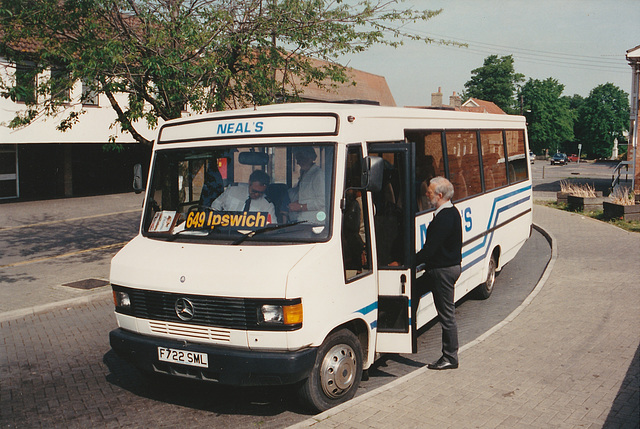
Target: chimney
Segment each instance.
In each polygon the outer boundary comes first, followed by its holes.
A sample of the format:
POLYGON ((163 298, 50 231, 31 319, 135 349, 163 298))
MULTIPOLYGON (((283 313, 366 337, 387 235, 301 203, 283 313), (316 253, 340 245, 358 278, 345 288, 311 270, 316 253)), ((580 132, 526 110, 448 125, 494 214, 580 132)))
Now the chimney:
POLYGON ((431 107, 442 107, 443 97, 443 95, 441 91, 441 87, 439 87, 437 93, 432 93, 431 96, 431 107))
POLYGON ((449 103, 451 107, 455 109, 459 109, 461 106, 461 97, 457 95, 458 94, 454 91, 452 96, 449 97, 449 103))

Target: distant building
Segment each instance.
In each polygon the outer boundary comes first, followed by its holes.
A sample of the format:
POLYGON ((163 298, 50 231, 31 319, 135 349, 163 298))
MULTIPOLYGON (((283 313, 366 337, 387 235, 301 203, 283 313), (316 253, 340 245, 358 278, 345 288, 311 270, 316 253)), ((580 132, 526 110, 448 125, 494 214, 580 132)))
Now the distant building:
MULTIPOLYGON (((77 81, 72 90, 63 96, 68 100, 66 111, 55 117, 38 117, 29 126, 13 130, 7 126, 17 113, 25 109, 25 102, 38 97, 35 90, 37 81, 49 78, 56 70, 49 70, 33 79, 27 78, 30 64, 12 64, 0 57, 0 75, 5 82, 21 81, 21 86, 34 89, 14 99, 0 98, 0 199, 39 199, 123 192, 132 190, 133 164, 149 165, 151 149, 138 143, 115 123, 116 115, 105 95, 87 97, 86 86, 77 81), (57 131, 56 126, 71 111, 82 112, 78 122, 68 132, 57 131), (122 148, 122 152, 106 151, 102 147, 115 137, 122 148), (34 97, 27 100, 20 97, 34 97)), ((303 87, 294 83, 292 87, 303 101, 338 102, 362 102, 395 107, 395 102, 384 77, 349 68, 348 73, 355 84, 349 83, 332 85, 328 82, 325 88, 317 86, 303 87)), ((155 132, 144 123, 139 123, 138 129, 147 139, 153 140, 155 132)), ((126 95, 119 95, 122 105, 126 105, 126 95)), ((23 49, 28 52, 32 47, 24 44, 23 49)))
POLYGON ((630 123, 627 156, 627 160, 631 165, 633 173, 633 185, 635 195, 640 195, 640 156, 638 156, 638 141, 640 114, 639 110, 640 90, 640 45, 631 49, 626 52, 626 57, 632 69, 630 123))
POLYGON ((482 100, 474 98, 470 98, 462 104, 459 110, 479 113, 502 114, 506 114, 503 110, 494 103, 489 101, 482 100))
POLYGON ((502 109, 492 102, 474 98, 470 98, 463 103, 462 104, 461 97, 454 91, 449 98, 449 104, 443 104, 443 95, 441 87, 439 87, 437 92, 431 93, 431 102, 430 106, 411 106, 417 108, 423 108, 445 110, 465 111, 479 113, 502 114, 506 114, 502 109))

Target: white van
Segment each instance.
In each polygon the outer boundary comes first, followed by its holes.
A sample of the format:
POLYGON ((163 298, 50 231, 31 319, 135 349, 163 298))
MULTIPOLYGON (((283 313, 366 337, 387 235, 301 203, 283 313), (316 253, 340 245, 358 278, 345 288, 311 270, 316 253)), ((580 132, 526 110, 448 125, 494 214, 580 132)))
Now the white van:
POLYGON ((514 256, 530 234, 532 209, 530 169, 524 117, 355 105, 301 103, 224 112, 170 121, 160 127, 154 149, 139 234, 114 257, 110 271, 119 328, 110 333, 111 348, 142 370, 239 386, 288 384, 300 390, 302 398, 315 410, 325 410, 354 396, 364 370, 371 366, 378 352, 415 353, 417 330, 437 315, 429 291, 421 297, 416 284, 422 273, 415 265, 415 254, 425 242, 426 228, 434 214, 424 193, 430 177, 446 175, 455 186, 454 202, 463 220, 463 272, 456 286, 456 300, 473 290, 486 299, 491 293, 496 272, 514 256))

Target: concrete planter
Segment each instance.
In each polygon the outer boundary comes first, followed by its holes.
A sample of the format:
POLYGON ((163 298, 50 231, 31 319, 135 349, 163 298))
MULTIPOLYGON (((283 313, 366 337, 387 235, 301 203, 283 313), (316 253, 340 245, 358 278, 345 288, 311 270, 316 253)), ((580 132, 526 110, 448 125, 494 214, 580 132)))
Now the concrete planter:
POLYGON ((557 203, 567 204, 568 203, 567 199, 569 194, 568 192, 557 192, 557 203))
POLYGON ((567 200, 569 209, 573 211, 593 212, 594 211, 603 210, 603 206, 604 198, 600 192, 600 196, 594 197, 580 197, 572 195, 569 195, 567 200))
POLYGON ((629 221, 633 220, 640 221, 640 204, 630 205, 622 205, 604 201, 603 206, 604 215, 605 219, 624 219, 625 221, 629 221))

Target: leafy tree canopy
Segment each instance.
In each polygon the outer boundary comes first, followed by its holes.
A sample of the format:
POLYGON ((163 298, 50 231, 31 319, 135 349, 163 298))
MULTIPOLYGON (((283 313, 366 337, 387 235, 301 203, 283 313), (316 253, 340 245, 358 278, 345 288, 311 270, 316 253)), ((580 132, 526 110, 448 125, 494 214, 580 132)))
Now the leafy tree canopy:
MULTIPOLYGON (((153 128, 160 117, 164 120, 179 117, 186 105, 196 112, 206 112, 257 104, 269 104, 280 98, 296 99, 301 86, 315 84, 324 87, 349 80, 345 69, 334 62, 339 56, 363 51, 375 44, 399 45, 407 38, 435 42, 397 30, 405 23, 428 20, 441 11, 395 9, 396 0, 25 0, 0 0, 0 55, 17 64, 30 63, 34 75, 53 66, 65 71, 39 83, 36 97, 26 99, 27 110, 13 120, 13 127, 28 124, 39 114, 56 114, 67 101, 61 94, 80 79, 91 87, 87 94, 105 93, 117 115, 117 122, 139 142, 150 144, 136 129, 142 118, 153 128), (119 102, 116 94, 128 94, 128 103, 119 102), (393 38, 384 38, 390 32, 393 38)), ((18 98, 25 88, 10 82, 2 82, 0 88, 5 97, 18 98)), ((78 112, 72 112, 59 124, 59 129, 66 130, 80 119, 78 112)))
POLYGON ((583 151, 594 157, 607 158, 611 156, 615 138, 620 142, 626 141, 623 132, 629 129, 629 97, 626 92, 611 83, 607 83, 598 86, 591 91, 588 97, 584 99, 579 109, 576 125, 576 136, 583 146, 583 151))
POLYGON ((562 97, 564 86, 555 79, 549 78, 543 81, 535 79, 529 79, 522 88, 521 95, 527 121, 530 146, 535 153, 542 153, 543 149, 548 149, 551 153, 555 153, 568 142, 573 141, 573 117, 570 105, 570 100, 566 97, 562 97))
POLYGON ((524 75, 519 73, 515 73, 513 55, 499 57, 496 55, 491 55, 485 59, 482 67, 472 70, 472 76, 470 80, 465 83, 465 98, 471 97, 493 102, 503 110, 508 113, 515 113, 517 103, 515 97, 518 84, 524 80, 524 75))

